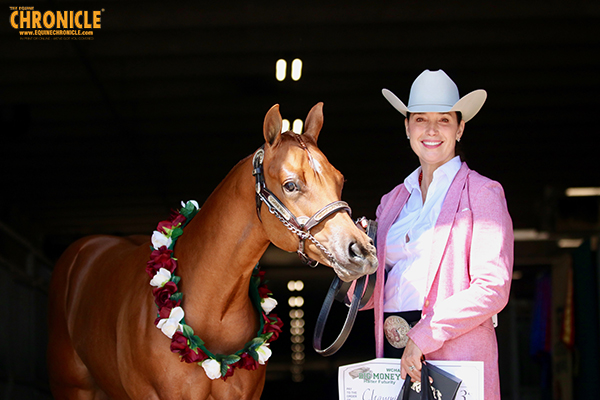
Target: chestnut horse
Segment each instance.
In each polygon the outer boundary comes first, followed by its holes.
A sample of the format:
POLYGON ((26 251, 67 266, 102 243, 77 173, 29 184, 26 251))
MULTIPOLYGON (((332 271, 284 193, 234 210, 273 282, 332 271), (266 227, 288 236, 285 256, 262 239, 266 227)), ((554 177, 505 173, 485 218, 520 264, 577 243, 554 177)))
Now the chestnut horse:
MULTIPOLYGON (((48 364, 52 391, 56 399, 259 399, 264 385, 266 366, 261 364, 256 370, 239 369, 225 381, 209 379, 201 366, 182 362, 170 349, 170 340, 154 324, 157 312, 145 267, 151 252, 149 238, 133 237, 94 236, 81 239, 69 247, 57 263, 52 278, 50 292, 48 364)), ((363 231, 356 227, 348 213, 339 209, 322 217, 322 221, 312 228, 312 240, 304 240, 264 205, 257 211, 253 158, 249 156, 238 163, 208 198, 198 213, 185 228, 174 249, 185 311, 185 320, 213 353, 232 354, 255 336, 260 324, 258 312, 249 298, 248 289, 254 267, 271 242, 285 251, 295 251, 301 242, 304 251, 310 258, 333 267, 341 280, 348 281, 373 272, 377 267, 375 248, 363 231)), ((263 157, 264 185, 295 216, 319 214, 327 204, 339 204, 344 179, 318 148, 317 141, 323 123, 322 102, 312 108, 306 119, 305 131, 301 136, 291 132, 281 133, 281 118, 277 104, 266 114, 263 130, 265 140, 263 157)))

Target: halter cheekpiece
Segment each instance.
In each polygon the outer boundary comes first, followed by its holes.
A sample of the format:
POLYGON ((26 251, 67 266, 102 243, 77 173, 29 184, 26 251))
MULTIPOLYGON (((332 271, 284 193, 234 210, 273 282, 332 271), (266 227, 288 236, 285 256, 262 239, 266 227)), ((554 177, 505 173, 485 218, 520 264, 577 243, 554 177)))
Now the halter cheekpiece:
POLYGON ((270 213, 276 216, 284 225, 289 230, 299 237, 299 243, 297 253, 302 261, 312 267, 318 266, 318 261, 310 258, 305 252, 305 240, 309 239, 322 251, 331 262, 336 262, 334 255, 317 240, 309 231, 337 211, 346 211, 351 216, 351 210, 348 204, 343 201, 335 201, 325 206, 316 212, 312 217, 302 216, 297 217, 278 199, 276 195, 267 188, 265 183, 263 163, 264 159, 264 145, 255 152, 253 159, 253 176, 255 176, 256 206, 258 216, 262 221, 260 213, 262 203, 266 204, 270 213))

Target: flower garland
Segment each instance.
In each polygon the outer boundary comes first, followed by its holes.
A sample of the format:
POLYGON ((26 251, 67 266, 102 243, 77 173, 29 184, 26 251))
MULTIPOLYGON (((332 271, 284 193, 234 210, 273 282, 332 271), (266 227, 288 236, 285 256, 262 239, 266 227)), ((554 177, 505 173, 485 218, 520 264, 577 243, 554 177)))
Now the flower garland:
POLYGON ((150 283, 154 288, 153 293, 158 310, 158 315, 154 323, 171 341, 171 351, 179 354, 182 362, 195 363, 202 366, 210 379, 220 378, 224 380, 233 375, 235 367, 254 371, 261 364, 265 364, 271 355, 269 344, 278 338, 283 324, 280 318, 270 311, 278 304, 276 300, 270 297, 271 293, 267 287, 264 277, 264 271, 260 271, 257 264, 254 269, 249 288, 249 295, 254 305, 261 313, 260 327, 255 338, 245 344, 242 349, 230 355, 214 354, 207 350, 204 343, 185 322, 185 314, 181 305, 182 295, 177 286, 181 278, 175 275, 178 260, 173 257, 173 249, 177 238, 183 234, 183 227, 200 211, 197 201, 191 200, 182 204, 180 211, 174 211, 168 220, 160 222, 152 237, 152 252, 145 271, 152 277, 150 283))

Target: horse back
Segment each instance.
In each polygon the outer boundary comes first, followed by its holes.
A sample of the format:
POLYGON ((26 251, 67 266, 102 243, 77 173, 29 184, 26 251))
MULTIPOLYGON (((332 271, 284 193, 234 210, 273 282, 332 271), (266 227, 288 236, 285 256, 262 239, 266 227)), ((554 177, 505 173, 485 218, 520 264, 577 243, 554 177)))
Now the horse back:
POLYGON ((50 310, 54 311, 62 311, 69 315, 75 312, 76 307, 86 298, 90 298, 89 289, 96 294, 96 301, 108 293, 102 292, 106 286, 113 286, 112 295, 122 287, 117 281, 126 280, 130 282, 136 279, 144 270, 145 259, 150 252, 149 243, 146 248, 141 248, 142 244, 149 241, 149 236, 139 236, 121 237, 105 235, 96 235, 83 238, 70 245, 57 262, 54 269, 50 286, 50 296, 54 299, 61 299, 60 304, 56 304, 61 310, 50 310))

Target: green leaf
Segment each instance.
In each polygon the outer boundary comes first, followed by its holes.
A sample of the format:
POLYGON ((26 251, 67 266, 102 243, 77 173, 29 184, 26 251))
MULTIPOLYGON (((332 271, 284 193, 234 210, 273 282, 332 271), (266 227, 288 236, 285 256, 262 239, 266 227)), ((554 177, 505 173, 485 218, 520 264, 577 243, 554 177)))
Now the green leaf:
POLYGON ((221 362, 226 364, 229 365, 233 364, 237 362, 241 359, 240 357, 234 354, 231 355, 225 356, 224 356, 221 361, 221 362))
POLYGON ((180 209, 180 213, 185 217, 188 219, 192 218, 197 212, 198 211, 191 201, 188 201, 183 208, 180 209))
POLYGON ((173 229, 170 238, 174 241, 180 236, 183 234, 183 230, 179 227, 174 229, 173 229))
POLYGON ((170 281, 174 282, 177 285, 180 281, 181 277, 180 277, 176 275, 172 275, 170 281))
POLYGON ((181 300, 183 295, 181 292, 177 292, 170 296, 170 298, 171 300, 176 301, 176 302, 181 300))
POLYGON ((189 338, 190 344, 190 348, 192 348, 194 350, 198 348, 203 345, 204 345, 204 343, 197 335, 193 335, 193 336, 189 338))
POLYGON ((249 349, 255 349, 259 347, 264 343, 264 339, 260 337, 255 337, 257 338, 252 339, 247 345, 249 349))
POLYGON ((190 339, 194 336, 194 330, 189 325, 183 324, 182 324, 184 336, 190 339))
POLYGON ((227 373, 229 367, 228 366, 226 363, 221 363, 221 376, 225 376, 227 373))
POLYGON ((259 356, 255 349, 250 348, 249 350, 248 348, 248 354, 253 357, 253 359, 257 361, 259 360, 259 356))

